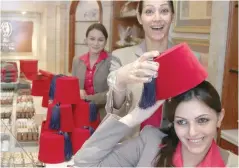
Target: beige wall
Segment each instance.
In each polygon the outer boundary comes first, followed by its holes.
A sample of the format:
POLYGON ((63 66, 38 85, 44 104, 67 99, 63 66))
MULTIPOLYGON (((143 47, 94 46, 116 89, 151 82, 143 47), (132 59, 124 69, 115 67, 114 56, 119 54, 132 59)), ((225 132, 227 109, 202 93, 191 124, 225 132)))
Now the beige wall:
POLYGON ((222 91, 223 79, 224 67, 226 50, 227 36, 228 23, 229 11, 229 1, 213 1, 212 12, 211 32, 210 37, 210 45, 209 52, 210 58, 209 56, 208 64, 209 80, 216 88, 220 95, 221 95, 222 91))

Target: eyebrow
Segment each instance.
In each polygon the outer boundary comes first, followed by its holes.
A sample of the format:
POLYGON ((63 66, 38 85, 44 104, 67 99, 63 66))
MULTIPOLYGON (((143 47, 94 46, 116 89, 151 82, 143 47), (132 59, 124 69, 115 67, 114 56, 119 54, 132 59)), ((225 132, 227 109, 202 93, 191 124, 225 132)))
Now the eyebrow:
MULTIPOLYGON (((106 37, 101 36, 103 37, 99 37, 99 39, 104 39, 106 37)), ((95 38, 94 36, 90 36, 88 37, 95 38)))
MULTIPOLYGON (((165 5, 169 6, 169 4, 168 3, 165 3, 160 5, 161 6, 165 6, 165 5)), ((154 5, 149 5, 151 4, 145 6, 145 7, 149 6, 154 7, 154 5)))
MULTIPOLYGON (((203 114, 199 116, 194 119, 197 119, 204 116, 208 116, 208 114, 203 114)), ((179 118, 187 120, 187 119, 179 116, 175 116, 175 118, 179 118)))
POLYGON ((197 119, 201 117, 208 116, 208 114, 203 114, 199 116, 194 119, 197 119))

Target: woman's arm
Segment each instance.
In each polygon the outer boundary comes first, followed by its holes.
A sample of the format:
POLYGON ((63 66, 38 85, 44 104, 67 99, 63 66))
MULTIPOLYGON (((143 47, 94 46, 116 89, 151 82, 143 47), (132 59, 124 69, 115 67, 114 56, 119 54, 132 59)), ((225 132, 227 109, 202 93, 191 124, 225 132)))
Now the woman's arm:
POLYGON ((157 129, 149 126, 144 128, 141 132, 140 135, 130 140, 119 143, 125 136, 129 135, 134 127, 143 121, 149 118, 158 108, 165 101, 158 101, 154 106, 146 109, 135 108, 131 113, 126 115, 125 117, 121 118, 113 114, 108 113, 104 120, 93 134, 76 154, 74 157, 75 166, 84 167, 132 167, 136 166, 140 158, 146 144, 155 139, 160 141, 165 135, 157 130, 157 129))
POLYGON ((139 157, 140 152, 143 148, 143 144, 140 138, 136 138, 122 144, 118 144, 131 130, 131 128, 124 124, 118 121, 118 116, 112 114, 108 114, 107 119, 106 118, 90 138, 75 155, 74 160, 75 166, 84 167, 130 167, 135 166, 139 157))
POLYGON ((79 151, 75 154, 74 159, 74 166, 81 167, 136 167, 140 159, 146 144, 151 143, 152 140, 157 139, 160 143, 160 140, 165 136, 163 133, 159 132, 157 128, 154 128, 150 126, 146 126, 141 132, 139 136, 126 141, 120 143, 120 141, 132 131, 131 128, 118 120, 118 116, 112 114, 108 114, 107 119, 101 124, 90 138, 86 142, 79 151))
POLYGON ((116 114, 120 116, 123 116, 128 113, 129 108, 130 110, 132 99, 133 94, 129 91, 131 90, 126 90, 126 86, 121 86, 124 88, 119 88, 122 90, 117 90, 114 85, 112 85, 111 81, 114 80, 115 74, 115 73, 122 65, 120 59, 114 56, 112 56, 110 67, 110 73, 107 80, 108 80, 109 90, 107 94, 106 107, 107 110, 108 108, 108 111, 112 111, 113 114, 116 114))
MULTIPOLYGON (((126 100, 127 96, 127 92, 126 90, 127 86, 125 85, 118 85, 117 88, 115 86, 117 85, 111 86, 112 88, 112 95, 113 107, 116 109, 120 109, 126 100)), ((112 56, 111 64, 110 69, 110 73, 108 77, 108 80, 118 80, 116 79, 111 79, 115 77, 116 77, 117 70, 122 66, 120 59, 119 59, 116 57, 112 56)))

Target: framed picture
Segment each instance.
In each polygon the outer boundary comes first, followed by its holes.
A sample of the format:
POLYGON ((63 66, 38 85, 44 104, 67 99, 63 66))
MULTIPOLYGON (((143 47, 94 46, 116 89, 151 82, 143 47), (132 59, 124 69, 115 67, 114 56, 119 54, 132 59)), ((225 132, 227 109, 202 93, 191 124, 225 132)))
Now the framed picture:
POLYGON ((1 49, 0 51, 4 53, 13 52, 32 52, 32 42, 33 30, 33 26, 34 26, 32 21, 26 21, 8 20, 1 20, 0 25, 1 25, 0 29, 1 35, 1 49))
POLYGON ((176 45, 177 44, 184 42, 185 42, 189 45, 192 50, 200 53, 205 53, 205 54, 209 53, 209 44, 210 46, 209 40, 205 39, 201 39, 185 38, 176 38, 176 37, 172 39, 172 43, 176 45))
POLYGON ((212 1, 174 1, 175 10, 175 14, 174 31, 177 32, 197 33, 206 33, 204 34, 210 33, 211 18, 212 6, 212 1))

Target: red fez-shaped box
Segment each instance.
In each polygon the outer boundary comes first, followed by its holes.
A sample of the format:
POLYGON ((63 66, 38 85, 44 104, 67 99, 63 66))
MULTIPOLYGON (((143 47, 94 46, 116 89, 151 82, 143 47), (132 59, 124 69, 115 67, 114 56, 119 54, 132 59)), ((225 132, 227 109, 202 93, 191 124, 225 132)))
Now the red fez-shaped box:
MULTIPOLYGON (((74 127, 73 117, 72 110, 72 106, 69 104, 60 104, 60 129, 58 129, 64 132, 72 132, 72 131, 74 127)), ((48 107, 47 116, 45 125, 45 129, 48 129, 53 130, 51 129, 50 128, 50 124, 53 111, 53 109, 56 104, 49 104, 48 107)))
POLYGON ((44 163, 54 164, 57 163, 61 163, 65 161, 64 146, 64 136, 57 133, 51 132, 42 132, 40 136, 39 149, 38 160, 44 163))
POLYGON ((43 94, 42 103, 42 107, 48 107, 49 103, 49 91, 44 91, 43 94))
POLYGON ((80 128, 75 128, 72 133, 71 138, 72 143, 73 153, 74 154, 80 149, 85 142, 91 135, 90 136, 90 131, 88 129, 80 128))
POLYGON ((168 99, 174 97, 187 91, 193 88, 202 82, 206 79, 208 75, 206 71, 197 58, 186 43, 182 43, 175 46, 161 54, 161 55, 154 60, 157 62, 159 62, 160 66, 158 73, 158 78, 156 78, 156 100, 168 99))
POLYGON ((46 122, 47 123, 45 119, 43 122, 42 120, 41 129, 41 133, 40 131, 41 134, 45 132, 55 132, 56 134, 57 130, 48 129, 50 128, 46 126, 46 122))
POLYGON ((48 71, 45 71, 41 69, 40 68, 39 73, 42 74, 44 76, 48 77, 50 80, 51 82, 51 80, 54 76, 54 74, 48 71))
POLYGON ((79 81, 76 77, 64 76, 63 77, 57 78, 56 83, 55 94, 54 99, 55 102, 59 102, 65 104, 76 104, 78 103, 80 99, 79 86, 79 81))
POLYGON ((37 76, 38 72, 38 60, 20 60, 20 72, 23 72, 27 79, 32 80, 37 76))
POLYGON ((20 71, 23 72, 38 72, 38 60, 20 60, 20 71))
POLYGON ((69 104, 61 104, 60 107, 60 130, 64 132, 72 132, 74 127, 73 116, 72 110, 72 106, 69 104))
POLYGON ((90 118, 90 109, 89 102, 86 102, 82 100, 83 101, 79 101, 77 104, 73 105, 73 117, 75 128, 80 128, 84 126, 90 126, 95 129, 97 128, 100 123, 100 117, 98 112, 97 116, 97 120, 91 122, 89 118, 90 118))
POLYGON ((54 108, 55 104, 50 104, 48 105, 47 114, 46 121, 44 125, 44 130, 50 129, 50 123, 52 114, 53 106, 54 108))
POLYGON ((47 90, 48 92, 50 88, 50 79, 48 77, 41 75, 37 75, 35 79, 32 80, 32 93, 30 93, 34 96, 43 96, 47 90))

